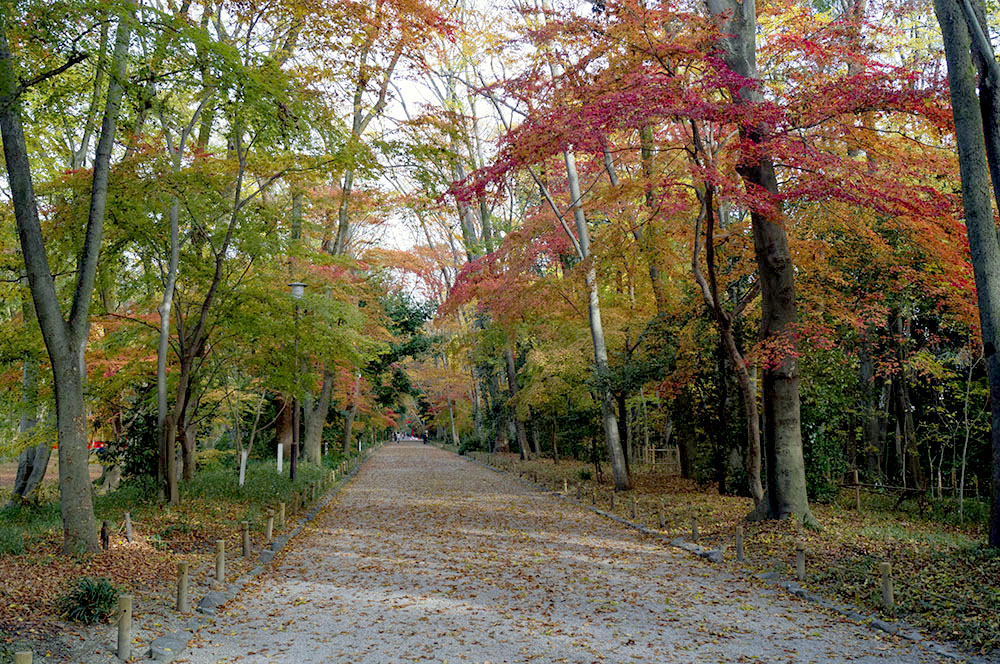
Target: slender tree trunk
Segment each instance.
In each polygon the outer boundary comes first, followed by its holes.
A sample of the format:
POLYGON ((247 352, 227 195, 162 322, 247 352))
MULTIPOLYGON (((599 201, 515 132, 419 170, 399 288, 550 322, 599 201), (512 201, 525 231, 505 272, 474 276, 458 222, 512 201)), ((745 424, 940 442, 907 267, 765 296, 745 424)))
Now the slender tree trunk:
POLYGON ((159 434, 160 454, 159 474, 161 485, 171 503, 175 503, 177 499, 177 489, 176 466, 171 461, 170 447, 174 444, 173 438, 169 437, 166 425, 169 410, 168 401, 167 366, 169 351, 171 312, 177 277, 179 257, 179 223, 180 201, 176 198, 172 203, 168 213, 170 253, 164 289, 158 312, 160 320, 157 354, 157 429, 159 434))
POLYGON ((353 449, 353 426, 357 410, 357 404, 360 394, 360 373, 357 373, 353 386, 352 395, 352 401, 345 419, 343 449, 345 454, 349 454, 353 449))
MULTIPOLYGON (((1000 322, 1000 248, 990 200, 990 175, 987 169, 987 149, 981 103, 976 93, 976 81, 969 27, 963 17, 961 7, 957 0, 934 0, 935 12, 942 31, 947 63, 949 85, 955 124, 965 217, 975 278, 991 405, 993 500, 990 519, 989 540, 990 547, 1000 547, 1000 364, 998 326, 1000 322)), ((987 118, 992 127, 1000 120, 995 112, 987 118)))
POLYGON ((312 394, 307 396, 304 412, 305 416, 304 429, 304 446, 307 460, 318 465, 322 462, 322 435, 330 405, 334 378, 334 373, 324 371, 319 397, 314 406, 312 394))
POLYGON ((523 451, 522 456, 526 459, 532 458, 534 450, 530 446, 527 436, 523 419, 517 416, 515 404, 517 396, 518 390, 517 374, 513 352, 509 347, 505 351, 505 357, 508 387, 508 391, 511 402, 509 406, 509 410, 514 423, 516 438, 519 445, 523 451))
POLYGON ((616 490, 628 490, 632 487, 619 433, 613 395, 604 380, 608 373, 608 356, 602 321, 596 269, 590 251, 589 231, 581 202, 581 193, 574 155, 569 151, 565 151, 564 158, 578 240, 583 260, 586 264, 585 281, 588 293, 588 315, 594 353, 596 371, 601 380, 599 395, 605 439, 616 490))

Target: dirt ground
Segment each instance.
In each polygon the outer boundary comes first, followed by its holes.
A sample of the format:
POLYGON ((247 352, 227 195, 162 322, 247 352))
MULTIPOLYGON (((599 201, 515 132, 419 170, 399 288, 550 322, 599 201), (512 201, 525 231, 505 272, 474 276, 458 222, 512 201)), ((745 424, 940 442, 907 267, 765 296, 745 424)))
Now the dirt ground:
MULTIPOLYGON (((4 488, 9 489, 13 484, 16 478, 17 469, 18 465, 16 459, 12 461, 0 463, 0 488, 4 488)), ((58 463, 56 450, 53 450, 43 483, 50 484, 55 484, 58 480, 58 463)), ((100 477, 102 470, 101 464, 95 462, 92 456, 92 462, 89 467, 90 476, 92 480, 100 477)))

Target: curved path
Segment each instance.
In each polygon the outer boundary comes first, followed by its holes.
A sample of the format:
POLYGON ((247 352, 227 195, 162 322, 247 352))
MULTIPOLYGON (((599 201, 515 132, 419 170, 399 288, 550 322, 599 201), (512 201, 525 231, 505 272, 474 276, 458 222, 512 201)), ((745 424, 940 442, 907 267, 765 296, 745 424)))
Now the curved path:
POLYGON ((819 612, 808 604, 736 578, 723 567, 711 566, 575 505, 545 495, 449 453, 417 443, 389 444, 368 462, 304 533, 210 625, 202 629, 182 660, 196 664, 223 662, 491 662, 908 662, 937 661, 920 646, 877 633, 819 612))

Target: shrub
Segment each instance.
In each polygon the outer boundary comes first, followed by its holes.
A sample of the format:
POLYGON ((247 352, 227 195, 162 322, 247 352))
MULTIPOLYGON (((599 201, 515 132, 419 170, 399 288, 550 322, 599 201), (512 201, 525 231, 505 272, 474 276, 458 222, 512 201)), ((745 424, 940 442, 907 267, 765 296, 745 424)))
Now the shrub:
POLYGON ((13 526, 0 526, 0 555, 16 555, 23 554, 25 550, 23 536, 21 529, 13 526))
POLYGON ((234 449, 226 449, 212 448, 199 451, 196 461, 198 470, 206 469, 231 469, 237 467, 237 451, 234 449))
POLYGON ((119 591, 105 578, 95 579, 84 577, 76 580, 67 594, 59 599, 59 607, 63 615, 69 620, 89 624, 108 620, 115 610, 119 595, 119 591))
POLYGON ((592 474, 590 470, 586 468, 582 468, 577 471, 578 478, 582 481, 588 481, 592 479, 592 474))

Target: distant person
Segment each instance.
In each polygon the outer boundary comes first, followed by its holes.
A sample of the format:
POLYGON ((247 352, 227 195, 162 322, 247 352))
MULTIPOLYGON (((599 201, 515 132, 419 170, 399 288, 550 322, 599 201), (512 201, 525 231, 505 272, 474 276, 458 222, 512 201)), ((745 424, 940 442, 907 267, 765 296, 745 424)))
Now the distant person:
POLYGON ((428 441, 428 436, 426 430, 425 430, 422 435, 422 440, 424 445, 425 444, 426 445, 428 441))

